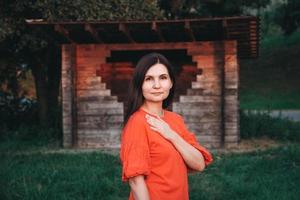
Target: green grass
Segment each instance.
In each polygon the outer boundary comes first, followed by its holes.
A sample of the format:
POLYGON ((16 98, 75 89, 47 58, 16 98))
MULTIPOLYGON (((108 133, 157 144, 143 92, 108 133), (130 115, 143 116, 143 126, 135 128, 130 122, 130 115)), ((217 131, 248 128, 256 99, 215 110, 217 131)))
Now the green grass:
POLYGON ((277 31, 275 31, 269 35, 263 35, 263 38, 261 42, 261 48, 264 52, 268 52, 270 49, 277 48, 294 46, 295 45, 300 44, 300 29, 299 29, 295 31, 294 31, 291 35, 285 36, 281 33, 273 33, 277 31))
POLYGON ((256 91, 255 90, 251 91, 241 91, 240 96, 240 108, 243 109, 256 109, 261 110, 292 109, 300 109, 300 93, 298 92, 287 91, 281 90, 283 91, 274 90, 268 91, 260 90, 256 91))
POLYGON ((27 151, 43 150, 52 149, 56 149, 60 148, 61 144, 61 140, 62 134, 60 128, 43 128, 37 125, 27 125, 23 124, 23 125, 8 128, 8 127, 4 126, 0 126, 0 152, 4 153, 8 153, 12 152, 13 153, 27 151))
POLYGON ((215 199, 232 200, 236 199, 251 200, 286 200, 284 199, 293 200, 298 199, 300 192, 297 185, 300 183, 300 150, 299 146, 287 146, 263 152, 258 151, 253 153, 242 154, 222 155, 215 157, 216 161, 205 173, 192 176, 190 180, 191 199, 199 199, 206 200, 215 199))
MULTIPOLYGON (((121 167, 119 157, 99 152, 87 152, 75 153, 70 150, 55 153, 43 150, 28 151, 28 149, 21 152, 6 151, 0 153, 1 164, 0 165, 0 199, 10 200, 11 199, 55 199, 59 200, 70 199, 98 199, 109 200, 128 199, 129 189, 128 185, 121 182, 121 167)), ((236 154, 214 154, 214 163, 208 167, 204 173, 190 175, 189 181, 190 195, 191 200, 201 199, 204 200, 227 200, 240 199, 267 200, 282 199, 297 200, 300 194, 298 187, 300 183, 300 147, 296 144, 290 144, 278 148, 265 151, 256 151, 252 153, 236 154)), ((3 143, 4 142, 0 142, 0 147, 3 143)))
POLYGON ((12 199, 50 199, 109 199, 113 200, 122 199, 126 199, 128 191, 127 187, 121 183, 120 174, 120 165, 119 160, 115 157, 107 154, 99 153, 59 154, 45 154, 38 153, 34 154, 12 155, 14 154, 1 155, 0 176, 1 183, 0 186, 0 199, 12 199))
POLYGON ((300 29, 289 36, 284 36, 279 34, 264 36, 261 42, 259 55, 258 59, 240 60, 240 108, 245 109, 300 109, 300 61, 299 57, 300 53, 300 29))
POLYGON ((241 109, 300 109, 300 61, 299 57, 300 53, 300 44, 297 45, 278 48, 264 49, 259 58, 250 60, 241 60, 240 65, 240 105, 241 109))

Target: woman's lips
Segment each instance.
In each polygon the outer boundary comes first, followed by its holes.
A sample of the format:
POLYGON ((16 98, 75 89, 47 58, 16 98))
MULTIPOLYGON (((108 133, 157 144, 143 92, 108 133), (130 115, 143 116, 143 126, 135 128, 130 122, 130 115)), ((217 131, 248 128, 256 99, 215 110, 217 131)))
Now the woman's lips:
POLYGON ((162 92, 153 92, 155 93, 150 93, 154 95, 160 95, 164 93, 162 92))

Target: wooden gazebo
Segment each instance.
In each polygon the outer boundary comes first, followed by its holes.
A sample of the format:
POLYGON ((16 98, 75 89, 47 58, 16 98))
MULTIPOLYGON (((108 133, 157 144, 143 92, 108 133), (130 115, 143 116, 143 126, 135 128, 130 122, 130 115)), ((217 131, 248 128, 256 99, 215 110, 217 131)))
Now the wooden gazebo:
POLYGON ((190 130, 195 133, 200 143, 209 148, 235 147, 239 141, 239 99, 238 95, 239 83, 239 58, 254 58, 258 56, 259 38, 259 20, 255 17, 230 17, 226 18, 214 18, 162 21, 97 22, 56 22, 34 21, 27 22, 32 26, 41 30, 62 44, 62 93, 63 115, 63 147, 96 148, 119 148, 124 109, 124 103, 130 79, 137 60, 144 54, 148 52, 157 51, 166 55, 176 67, 178 81, 175 101, 170 108, 183 116, 190 130))

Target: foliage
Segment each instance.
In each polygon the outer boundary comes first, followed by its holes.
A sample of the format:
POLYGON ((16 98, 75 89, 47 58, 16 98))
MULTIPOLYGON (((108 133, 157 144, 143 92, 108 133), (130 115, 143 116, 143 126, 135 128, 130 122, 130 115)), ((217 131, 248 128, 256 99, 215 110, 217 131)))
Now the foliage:
POLYGON ((263 53, 270 50, 271 48, 276 49, 274 48, 291 47, 300 44, 300 28, 298 29, 289 35, 286 35, 280 34, 280 32, 277 34, 268 35, 266 38, 265 36, 261 42, 261 48, 263 53))
POLYGON ((297 31, 289 36, 283 36, 281 35, 269 37, 262 40, 261 49, 259 57, 255 59, 240 60, 240 108, 245 109, 300 109, 300 78, 299 80, 300 72, 300 60, 298 59, 300 52, 300 32, 297 31))
POLYGON ((203 17, 207 17, 230 16, 234 16, 245 15, 247 9, 259 9, 267 6, 270 0, 255 0, 251 1, 243 0, 170 0, 172 1, 164 0, 160 0, 160 7, 165 10, 166 14, 169 18, 180 18, 203 17))
POLYGON ((280 140, 287 140, 300 142, 300 122, 294 122, 284 118, 280 117, 271 117, 267 112, 251 111, 246 112, 241 110, 240 115, 240 133, 242 138, 264 137, 265 136, 275 139, 280 140))
POLYGON ((36 116, 37 118, 37 105, 35 100, 34 99, 30 99, 24 96, 23 96, 19 98, 14 97, 12 94, 5 92, 1 92, 0 90, 0 127, 6 125, 4 126, 11 127, 16 127, 21 124, 29 124, 33 123, 37 121, 36 116))
POLYGON ((7 52, 14 54, 19 52, 18 56, 29 52, 34 53, 46 47, 48 42, 55 42, 53 41, 47 41, 48 38, 39 38, 34 30, 26 26, 25 19, 41 19, 49 21, 88 20, 135 20, 160 19, 163 17, 163 13, 159 9, 155 0, 150 0, 146 1, 140 0, 115 0, 111 1, 95 0, 89 0, 85 1, 79 0, 63 0, 59 1, 55 0, 19 1, 3 0, 0 9, 0 51, 7 52))
POLYGON ((271 110, 298 109, 299 111, 300 107, 300 94, 295 92, 292 88, 288 90, 284 91, 285 90, 276 90, 276 88, 269 88, 269 84, 270 83, 266 84, 265 88, 258 88, 260 89, 254 88, 258 85, 253 86, 253 89, 249 88, 242 91, 241 90, 240 97, 240 108, 242 109, 246 109, 271 110))
POLYGON ((4 153, 15 152, 22 152, 28 150, 34 150, 38 149, 61 148, 61 143, 62 133, 60 127, 55 126, 50 128, 44 129, 36 124, 28 123, 22 123, 24 124, 19 124, 14 127, 9 127, 4 125, 0 126, 1 130, 0 135, 0 139, 1 143, 0 148, 0 152, 4 153))
POLYGON ((61 58, 59 53, 60 47, 54 39, 46 36, 46 34, 40 34, 38 30, 32 28, 26 25, 25 19, 40 19, 48 21, 90 20, 136 20, 163 19, 163 13, 157 5, 156 0, 114 0, 110 1, 98 0, 59 0, 31 0, 27 1, 7 0, 0 1, 0 63, 6 63, 0 66, 0 71, 6 74, 0 78, 0 84, 6 81, 10 82, 17 83, 17 68, 23 65, 27 65, 31 69, 34 76, 39 109, 39 118, 42 124, 46 124, 49 117, 49 107, 53 105, 55 107, 58 103, 58 98, 60 78, 60 60, 61 58))
POLYGON ((42 14, 41 18, 53 21, 75 20, 79 21, 84 20, 111 20, 109 21, 118 20, 140 20, 161 19, 163 15, 159 9, 155 0, 114 0, 110 1, 98 0, 88 0, 84 1, 80 0, 65 0, 61 1, 53 0, 40 0, 36 2, 35 8, 42 14))
POLYGON ((273 4, 268 5, 268 8, 263 10, 260 15, 261 21, 261 27, 263 39, 267 39, 269 37, 278 36, 282 36, 282 37, 291 35, 292 34, 300 28, 300 1, 298 0, 285 0, 283 1, 275 1, 271 3, 273 4))
POLYGON ((273 18, 274 18, 273 21, 279 24, 279 26, 283 29, 285 34, 288 35, 292 33, 300 27, 300 1, 298 0, 287 0, 286 3, 285 3, 280 6, 275 10, 273 18))

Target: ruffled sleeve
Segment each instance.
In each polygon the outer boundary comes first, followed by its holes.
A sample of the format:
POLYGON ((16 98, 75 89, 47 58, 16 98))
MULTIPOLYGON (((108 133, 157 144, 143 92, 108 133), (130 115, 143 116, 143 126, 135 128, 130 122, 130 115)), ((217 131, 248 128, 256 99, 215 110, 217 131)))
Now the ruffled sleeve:
POLYGON ((206 166, 212 163, 213 159, 213 158, 210 152, 204 147, 198 143, 196 138, 194 134, 190 132, 189 131, 186 127, 186 126, 181 116, 181 120, 183 124, 184 129, 183 132, 183 136, 182 136, 185 141, 186 141, 198 150, 200 151, 204 158, 205 164, 206 166))
POLYGON ((129 120, 123 130, 122 135, 121 144, 120 157, 122 164, 122 181, 128 181, 128 179, 139 175, 144 175, 146 176, 150 174, 150 157, 148 141, 146 129, 145 124, 142 118, 139 118, 139 116, 133 115, 129 120))

